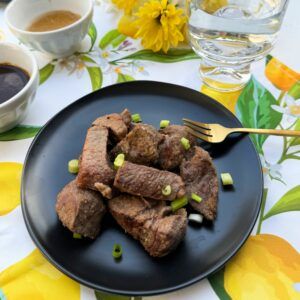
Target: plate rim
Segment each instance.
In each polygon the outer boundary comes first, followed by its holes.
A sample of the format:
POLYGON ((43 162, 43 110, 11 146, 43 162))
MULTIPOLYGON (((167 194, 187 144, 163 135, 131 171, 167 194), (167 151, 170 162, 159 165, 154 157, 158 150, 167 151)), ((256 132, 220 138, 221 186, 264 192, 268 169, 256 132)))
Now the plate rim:
POLYGON ((148 290, 149 291, 130 291, 122 289, 114 289, 103 286, 100 286, 84 279, 69 271, 63 266, 55 261, 50 254, 48 254, 47 249, 43 246, 35 235, 34 230, 31 226, 30 221, 28 217, 25 196, 25 191, 24 180, 26 167, 31 150, 42 133, 49 124, 59 115, 63 113, 72 106, 84 101, 87 101, 92 95, 102 93, 103 90, 109 89, 123 85, 154 85, 163 85, 170 88, 185 89, 189 93, 198 93, 207 98, 209 98, 212 103, 221 109, 225 113, 229 115, 243 127, 243 126, 239 119, 229 110, 219 102, 203 93, 191 88, 171 83, 148 80, 137 80, 135 81, 119 83, 106 86, 96 91, 94 91, 83 96, 69 104, 52 116, 42 127, 31 143, 28 149, 24 160, 21 179, 21 206, 23 218, 28 232, 33 242, 45 258, 56 268, 64 274, 78 283, 90 288, 108 293, 127 296, 150 296, 159 295, 176 291, 190 286, 204 279, 220 270, 227 262, 235 256, 248 239, 255 225, 259 215, 262 203, 264 184, 261 161, 253 142, 249 136, 247 137, 250 141, 257 158, 257 161, 260 167, 260 189, 258 197, 258 204, 256 208, 255 216, 252 221, 250 226, 243 238, 237 244, 231 252, 223 257, 220 262, 206 272, 180 284, 171 287, 148 290))

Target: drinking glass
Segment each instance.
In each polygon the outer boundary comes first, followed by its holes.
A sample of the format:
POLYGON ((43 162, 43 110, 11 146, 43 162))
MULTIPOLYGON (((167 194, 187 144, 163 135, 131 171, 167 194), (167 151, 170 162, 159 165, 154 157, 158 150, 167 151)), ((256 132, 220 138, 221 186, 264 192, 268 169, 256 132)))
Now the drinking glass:
POLYGON ((276 40, 289 0, 188 0, 189 26, 189 33, 190 43, 193 49, 202 59, 200 67, 200 74, 204 83, 210 87, 222 91, 232 91, 241 89, 246 85, 250 78, 250 64, 265 57, 272 49, 276 40))

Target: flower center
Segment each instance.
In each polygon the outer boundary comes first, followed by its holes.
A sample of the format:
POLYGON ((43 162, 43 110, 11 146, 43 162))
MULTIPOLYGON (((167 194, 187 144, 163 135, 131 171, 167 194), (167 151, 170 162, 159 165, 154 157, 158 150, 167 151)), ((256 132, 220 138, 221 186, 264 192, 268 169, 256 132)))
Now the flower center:
POLYGON ((300 115, 300 106, 294 105, 290 105, 292 106, 289 106, 290 113, 294 115, 300 115))
POLYGON ((110 55, 109 54, 107 51, 103 51, 105 52, 102 52, 101 56, 104 58, 106 58, 110 55))

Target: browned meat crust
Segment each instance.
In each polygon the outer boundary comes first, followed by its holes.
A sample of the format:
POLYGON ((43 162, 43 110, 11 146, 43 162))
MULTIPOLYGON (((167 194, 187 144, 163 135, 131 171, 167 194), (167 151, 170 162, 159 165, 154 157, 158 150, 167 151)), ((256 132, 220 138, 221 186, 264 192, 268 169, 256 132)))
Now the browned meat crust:
POLYGON ((107 151, 108 133, 108 128, 98 126, 94 126, 88 129, 85 142, 82 153, 79 166, 79 172, 77 178, 77 185, 82 188, 87 188, 97 190, 95 187, 95 183, 98 182, 109 185, 113 182, 115 173, 108 159, 107 151))
POLYGON ((169 206, 165 206, 165 202, 161 201, 160 202, 147 200, 142 198, 123 194, 109 201, 108 204, 110 212, 122 228, 136 239, 139 240, 149 254, 155 257, 162 257, 174 250, 184 237, 187 225, 187 215, 185 209, 180 209, 177 213, 173 214, 169 206))
MULTIPOLYGON (((128 129, 125 123, 123 118, 120 114, 114 113, 112 114, 106 115, 98 118, 91 124, 94 126, 101 126, 110 129, 113 134, 114 138, 118 141, 119 141, 125 137, 128 131, 128 129)), ((127 113, 125 113, 125 118, 127 118, 127 113)))
POLYGON ((123 119, 124 122, 128 128, 130 127, 131 123, 131 114, 129 110, 128 109, 124 109, 121 113, 121 115, 123 119))
POLYGON ((146 197, 153 199, 160 200, 173 200, 180 197, 184 196, 185 192, 185 187, 182 178, 174 173, 166 171, 162 171, 157 169, 141 165, 134 164, 126 161, 123 166, 118 169, 114 182, 114 186, 120 190, 121 192, 125 192, 134 195, 146 197), (171 194, 167 196, 162 195, 162 190, 166 185, 171 185, 171 194))
POLYGON ((71 231, 93 239, 96 237, 100 230, 100 225, 102 218, 106 211, 101 195, 95 191, 78 188, 74 179, 64 187, 57 197, 56 207, 56 211, 60 220, 66 228, 67 228, 71 231))
POLYGON ((158 145, 162 139, 162 135, 158 133, 154 127, 150 125, 140 124, 136 124, 123 140, 118 143, 111 153, 113 157, 120 153, 124 153, 127 160, 134 163, 148 165, 156 163, 158 159, 158 145))
POLYGON ((176 125, 171 125, 159 131, 164 135, 164 139, 162 143, 160 143, 159 148, 159 164, 162 169, 166 170, 170 170, 178 168, 183 159, 186 151, 181 143, 181 138, 186 137, 190 142, 191 147, 196 145, 196 138, 189 133, 184 126, 176 125))
POLYGON ((95 187, 102 195, 102 196, 108 199, 111 199, 112 197, 112 191, 111 187, 102 183, 97 182, 95 183, 95 187))
POLYGON ((194 193, 202 197, 202 201, 198 203, 190 198, 189 201, 189 202, 194 209, 202 214, 206 219, 210 220, 214 220, 216 216, 217 211, 218 185, 218 180, 216 170, 213 163, 209 153, 201 148, 196 146, 188 153, 188 157, 182 163, 180 167, 180 174, 186 185, 187 195, 190 197, 191 193, 194 193))

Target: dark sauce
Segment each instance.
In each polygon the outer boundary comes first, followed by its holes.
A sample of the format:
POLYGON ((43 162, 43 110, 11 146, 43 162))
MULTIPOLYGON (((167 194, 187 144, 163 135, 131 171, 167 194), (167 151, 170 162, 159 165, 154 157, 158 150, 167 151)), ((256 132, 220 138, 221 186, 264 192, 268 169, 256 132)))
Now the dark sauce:
POLYGON ((29 80, 30 78, 27 72, 24 70, 18 67, 8 64, 0 64, 0 104, 8 100, 18 93, 18 92, 22 90, 29 80))

